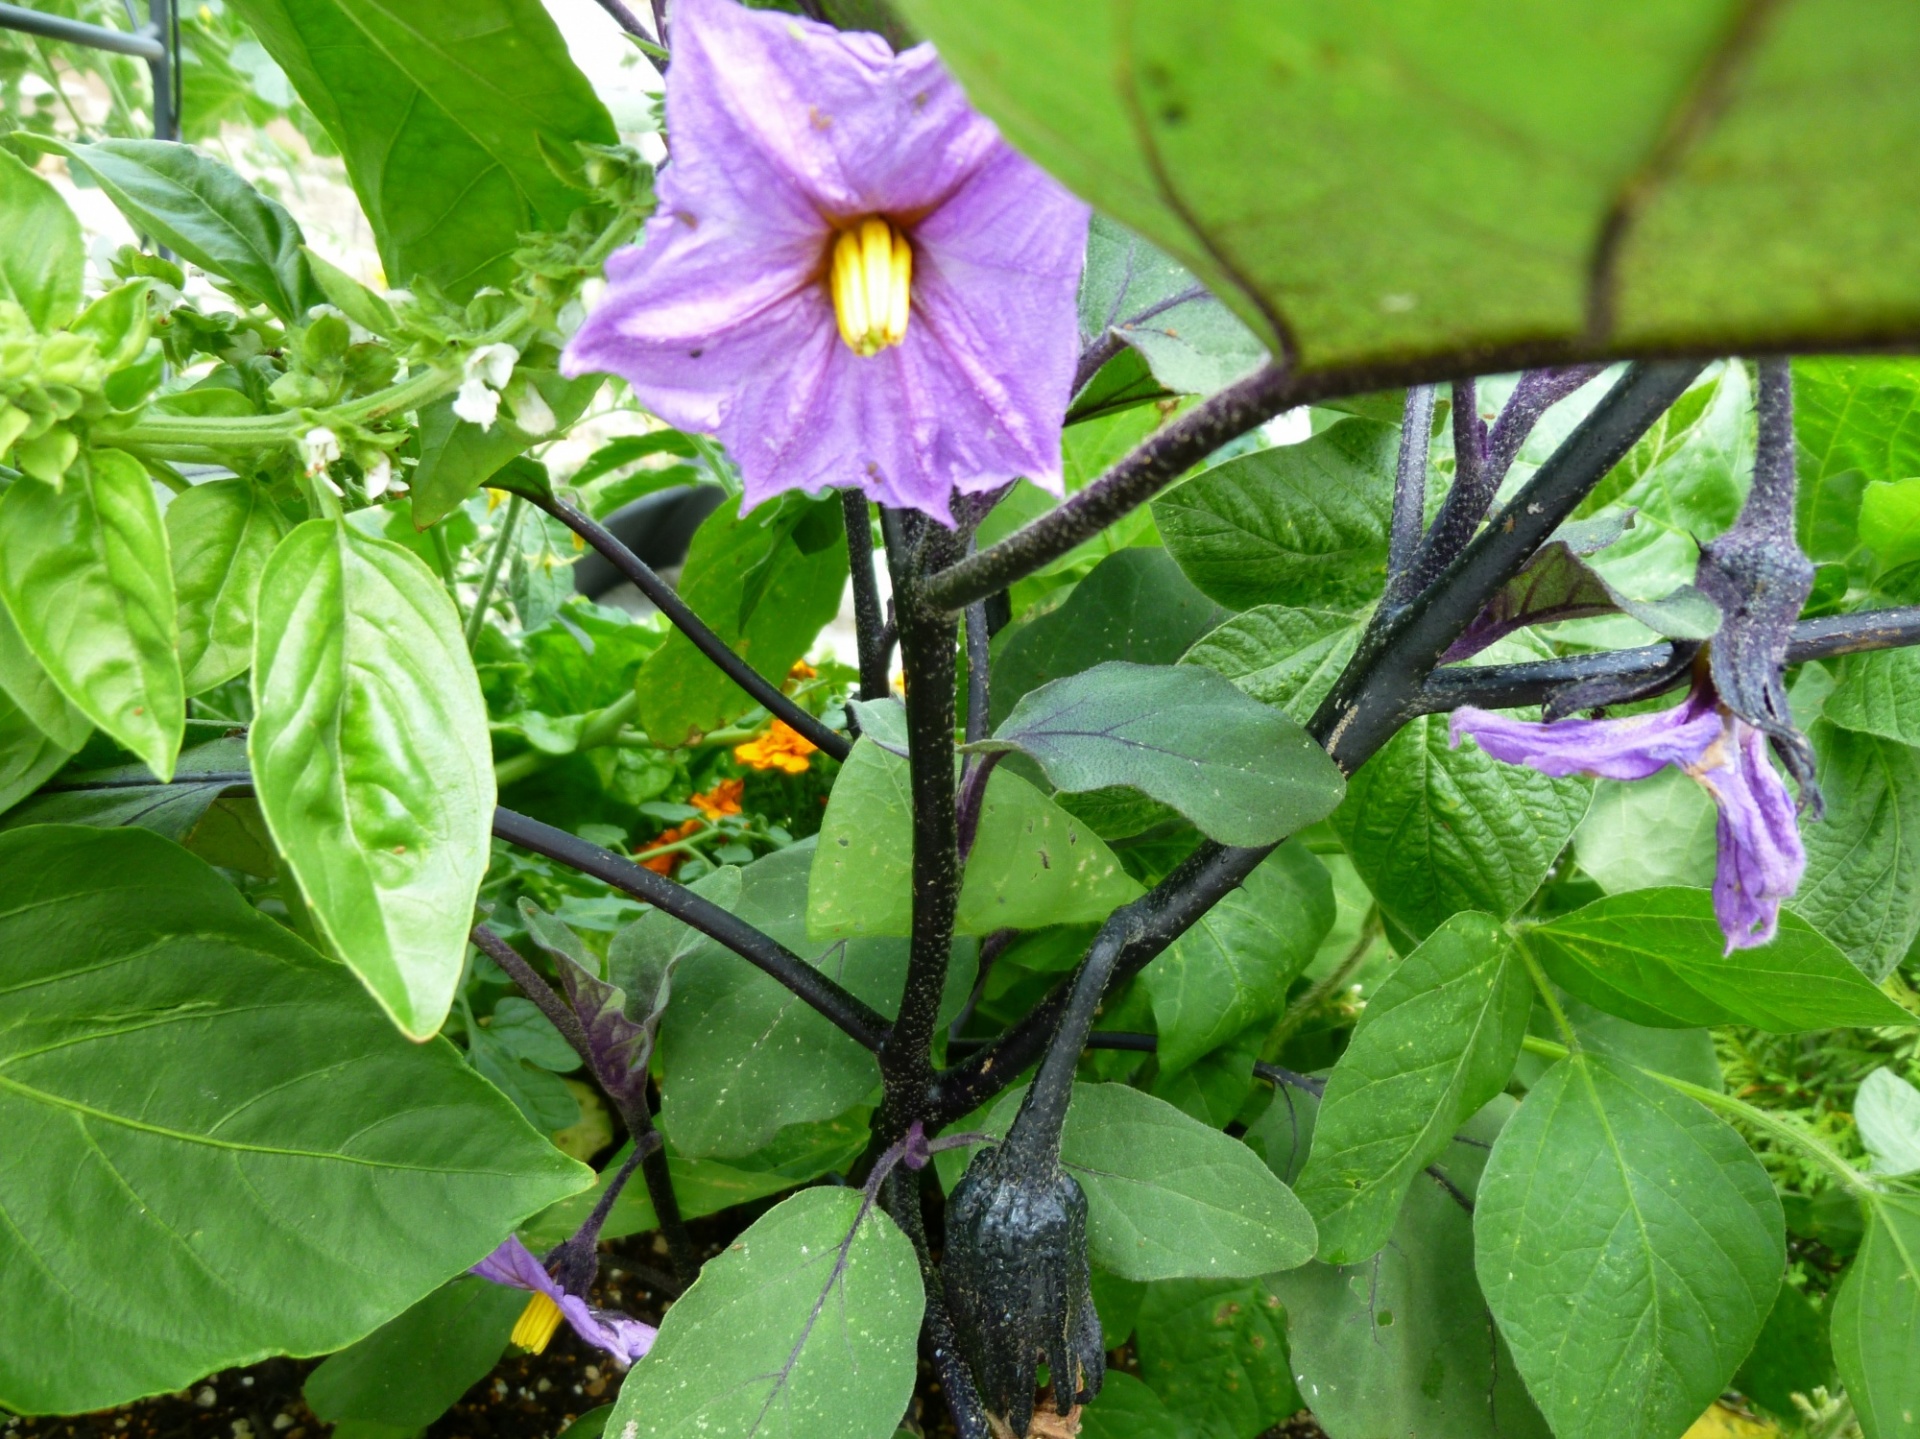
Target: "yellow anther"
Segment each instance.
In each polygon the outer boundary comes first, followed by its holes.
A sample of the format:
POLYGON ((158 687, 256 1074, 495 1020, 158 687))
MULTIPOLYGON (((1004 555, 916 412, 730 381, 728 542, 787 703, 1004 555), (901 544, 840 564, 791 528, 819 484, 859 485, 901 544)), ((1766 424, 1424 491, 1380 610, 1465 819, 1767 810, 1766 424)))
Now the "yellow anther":
POLYGON ((511 1342, 523 1350, 536 1354, 544 1352, 562 1321, 562 1312, 551 1296, 537 1291, 529 1299, 511 1334, 511 1342))
POLYGON ((870 217, 837 235, 831 259, 830 287, 842 341, 864 357, 903 341, 910 312, 912 261, 911 246, 904 234, 884 218, 870 217))

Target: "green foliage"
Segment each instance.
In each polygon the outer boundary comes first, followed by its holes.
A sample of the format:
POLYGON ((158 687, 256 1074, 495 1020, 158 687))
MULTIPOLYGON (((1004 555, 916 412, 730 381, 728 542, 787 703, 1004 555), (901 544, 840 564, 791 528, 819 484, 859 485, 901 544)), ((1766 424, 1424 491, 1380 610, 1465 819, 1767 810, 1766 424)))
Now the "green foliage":
POLYGON ((78 222, 52 185, 35 174, 12 154, 0 151, 0 301, 18 305, 34 328, 47 333, 64 327, 79 311, 83 279, 83 253, 78 222))
POLYGON ((423 1428, 440 1416, 499 1360, 525 1301, 519 1292, 468 1276, 441 1287, 363 1339, 327 1359, 307 1378, 302 1394, 315 1415, 329 1423, 372 1423, 404 1430, 423 1428))
POLYGON ((6 951, 16 959, 3 1006, 0 1105, 15 1143, 0 1171, 10 1223, 0 1247, 16 1288, 0 1353, 0 1403, 29 1412, 91 1410, 182 1385, 207 1372, 272 1352, 321 1353, 355 1340, 483 1255, 509 1225, 587 1182, 587 1172, 542 1141, 440 1041, 417 1047, 400 1038, 343 970, 252 909, 204 863, 143 831, 37 827, 0 835, 6 951), (75 1227, 113 1242, 68 1244, 75 1227))
POLYGON ((1868 1226, 1855 1262, 1833 1299, 1832 1326, 1834 1357, 1868 1439, 1896 1439, 1913 1434, 1920 1415, 1920 1374, 1912 1360, 1920 1341, 1920 1200, 1909 1194, 1868 1195, 1868 1226))
POLYGON ((1137 1338, 1142 1377, 1187 1432, 1252 1439, 1301 1407, 1301 1397, 1289 1373, 1284 1312, 1278 1295, 1268 1280, 1187 1279, 1152 1284, 1141 1307, 1137 1338))

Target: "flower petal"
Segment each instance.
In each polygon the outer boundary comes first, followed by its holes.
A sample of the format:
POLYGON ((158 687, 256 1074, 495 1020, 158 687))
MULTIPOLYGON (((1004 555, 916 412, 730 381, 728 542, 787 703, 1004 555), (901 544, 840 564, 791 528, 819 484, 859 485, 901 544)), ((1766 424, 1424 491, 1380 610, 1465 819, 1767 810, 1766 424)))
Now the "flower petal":
POLYGON ((495 1250, 472 1267, 469 1272, 498 1284, 531 1292, 542 1292, 559 1301, 564 1295, 557 1282, 547 1272, 537 1257, 531 1253, 517 1235, 509 1235, 495 1250))
POLYGON ((1471 735, 1486 753, 1503 762, 1526 765, 1552 777, 1582 774, 1619 780, 1643 780, 1667 765, 1691 766, 1722 736, 1722 721, 1712 705, 1690 698, 1678 706, 1656 714, 1604 720, 1563 720, 1548 724, 1524 722, 1468 706, 1455 712, 1450 725, 1450 739, 1456 747, 1463 734, 1471 735))
POLYGON ((616 1311, 595 1308, 569 1295, 560 1301, 560 1307, 569 1324, 583 1340, 609 1353, 625 1368, 649 1352, 658 1333, 655 1327, 616 1311))
POLYGON ((973 110, 928 44, 896 56, 880 36, 841 31, 787 14, 749 9, 730 0, 677 0, 673 22, 673 63, 667 85, 667 117, 676 163, 774 172, 784 188, 804 194, 821 214, 846 221, 877 212, 901 218, 940 204, 1001 144, 993 124, 973 110))
POLYGON ((1716 752, 1723 762, 1694 776, 1713 796, 1719 808, 1718 859, 1714 889, 1715 912, 1727 941, 1726 952, 1765 944, 1775 937, 1780 904, 1795 892, 1805 867, 1805 851, 1798 829, 1796 807, 1783 781, 1768 761, 1765 734, 1736 718, 1730 720, 1732 743, 1716 752))

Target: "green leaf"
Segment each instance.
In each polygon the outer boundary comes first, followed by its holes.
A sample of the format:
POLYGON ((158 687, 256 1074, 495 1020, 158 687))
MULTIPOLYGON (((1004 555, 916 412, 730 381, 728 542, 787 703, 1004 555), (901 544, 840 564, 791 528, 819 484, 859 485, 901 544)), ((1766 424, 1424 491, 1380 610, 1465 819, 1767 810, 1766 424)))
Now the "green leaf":
POLYGON ((1903 648, 1849 656, 1843 663, 1839 681, 1824 704, 1823 716, 1844 729, 1874 735, 1905 745, 1920 745, 1920 652, 1903 648))
POLYGON ((1197 638, 1226 619, 1226 613, 1195 589, 1163 548, 1134 548, 1107 556, 1079 583, 1060 606, 1006 631, 996 645, 992 670, 991 714, 996 724, 1005 718, 1024 694, 1046 682, 1076 674, 1104 661, 1121 660, 1144 664, 1173 664, 1197 638))
POLYGON ((1364 620, 1343 612, 1264 604, 1234 616, 1193 643, 1182 662, 1203 665, 1225 676, 1253 698, 1278 708, 1296 721, 1306 724, 1353 656, 1365 627, 1364 620))
POLYGON ((1862 492, 1859 516, 1859 533, 1862 543, 1873 552, 1883 572, 1920 558, 1920 477, 1890 481, 1876 481, 1866 484, 1862 492))
POLYGON ((353 1345, 328 1358, 307 1377, 302 1394, 315 1416, 330 1424, 358 1421, 389 1425, 402 1430, 420 1430, 437 1419, 498 1363, 527 1298, 522 1292, 470 1276, 445 1285, 353 1345))
POLYGON ((61 747, 76 753, 94 730, 84 713, 64 696, 49 674, 32 653, 0 597, 0 688, 28 720, 61 747))
MULTIPOLYGON (((844 529, 825 546, 806 553, 796 541, 797 522, 778 524, 774 505, 740 516, 738 500, 729 500, 706 519, 695 534, 683 573, 680 596, 734 651, 764 677, 778 684, 837 612, 848 574, 844 529), (750 580, 761 586, 761 600, 743 620, 741 612, 750 580)), ((657 744, 670 748, 740 717, 755 703, 676 629, 643 666, 636 680, 641 724, 657 744)), ((814 505, 838 505, 832 498, 814 505)))
POLYGON ((1140 1375, 1181 1423, 1181 1433, 1213 1439, 1252 1439, 1303 1407, 1289 1372, 1283 1308, 1269 1280, 1173 1280, 1151 1286, 1141 1308, 1136 1335, 1140 1375))
POLYGON ((1907 745, 1841 729, 1821 720, 1809 728, 1819 756, 1819 781, 1827 804, 1823 821, 1803 827, 1808 864, 1792 903, 1794 911, 1835 943, 1869 978, 1878 981, 1891 972, 1920 933, 1920 753, 1907 745))
MULTIPOLYGON (((955 931, 982 936, 1004 928, 1027 929, 1100 920, 1142 891, 1094 831, 1002 765, 989 775, 975 839, 963 876, 955 931)), ((805 911, 808 932, 815 935, 909 935, 912 915, 912 821, 908 760, 862 736, 839 771, 823 817, 805 911)))
POLYGON ((1512 915, 1537 889, 1586 811, 1592 783, 1582 778, 1552 779, 1523 767, 1498 764, 1474 746, 1450 747, 1445 716, 1427 716, 1411 721, 1349 780, 1348 796, 1331 823, 1382 910, 1418 939, 1456 912, 1477 908, 1501 920, 1512 915))
POLYGON ((1109 1368, 1104 1376, 1100 1393, 1095 1401, 1080 1412, 1080 1432, 1088 1439, 1183 1439, 1185 1430, 1160 1398, 1141 1380, 1122 1370, 1109 1368))
POLYGON ((1645 779, 1631 782, 1600 780, 1595 784, 1592 804, 1572 839, 1579 868, 1609 893, 1664 886, 1710 887, 1716 871, 1717 807, 1701 785, 1679 770, 1666 768, 1645 779))
POLYGON ((1855 1122, 1863 1144, 1872 1158, 1872 1171, 1882 1175, 1902 1175, 1920 1172, 1920 1090, 1885 1066, 1873 1070, 1862 1082, 1854 1106, 1855 1122))
POLYGON ((1740 1023, 1779 1034, 1848 1026, 1911 1025, 1912 1017, 1886 997, 1832 944, 1791 912, 1781 913, 1778 937, 1766 946, 1727 953, 1708 891, 1672 888, 1639 891, 1607 897, 1528 929, 1522 940, 1556 982, 1593 1006, 1645 1026, 1683 1028, 1740 1023))
POLYGON ((64 328, 79 311, 84 278, 85 251, 78 221, 55 187, 10 153, 0 152, 0 300, 19 304, 34 328, 45 334, 64 328))
POLYGON ((100 827, 139 826, 184 844, 213 804, 234 782, 233 775, 247 772, 245 739, 224 737, 182 752, 171 783, 157 783, 145 765, 133 764, 75 773, 66 778, 70 784, 99 786, 40 794, 26 800, 0 822, 0 829, 37 824, 82 824, 100 827), (204 774, 220 777, 196 782, 204 774))
POLYGON ((901 7, 1008 138, 1070 187, 1195 270, 1270 344, 1284 336, 1304 369, 1446 353, 1471 368, 1487 346, 1526 341, 1566 345, 1575 355, 1627 353, 1660 345, 1716 354, 1760 353, 1768 339, 1793 334, 1804 349, 1860 348, 1878 334, 1908 333, 1920 308, 1920 240, 1905 227, 1917 190, 1904 158, 1920 145, 1920 123, 1894 79, 1920 43, 1920 19, 1892 0, 1833 15, 1791 7, 1751 29, 1730 26, 1723 4, 1642 0, 1604 11, 1558 5, 1516 29, 1510 7, 1484 0, 1441 12, 1392 6, 1320 9, 1220 0, 1197 26, 1189 5, 1009 0, 974 7, 910 0, 901 7))
POLYGON ((1245 882, 1222 898, 1147 966, 1140 977, 1152 1004, 1158 1039, 1157 1059, 1161 1076, 1176 1074, 1255 1025, 1270 1021, 1284 1008, 1288 986, 1308 965, 1336 916, 1332 888, 1325 866, 1300 842, 1285 845, 1254 869, 1245 882))
POLYGON ((82 145, 36 136, 32 143, 60 154, 101 188, 134 228, 177 251, 182 257, 231 285, 248 301, 265 305, 284 321, 297 321, 325 298, 309 271, 299 226, 283 206, 261 194, 226 165, 183 144, 156 140, 110 139, 82 145))
POLYGON ((1388 1243, 1403 1199, 1425 1167, 1447 1149, 1456 1130, 1508 1085, 1534 1002, 1531 980, 1500 925, 1485 915, 1467 912, 1453 917, 1405 958, 1368 1002, 1350 1042, 1332 1069, 1318 1117, 1313 1149, 1296 1191, 1316 1220, 1320 1258, 1331 1264, 1358 1264, 1388 1243))
POLYGON ((42 732, 4 691, 0 689, 0 816, 36 790, 59 770, 73 753, 42 732))
POLYGON ((1499 1135, 1480 1186, 1474 1220, 1477 1271, 1483 1291, 1530 1392, 1560 1439, 1673 1439, 1720 1394, 1762 1327, 1785 1268, 1784 1223, 1772 1183, 1742 1139, 1695 1102, 1607 1058, 1579 1053, 1548 1071, 1499 1135))
MULTIPOLYGON (((1338 1266, 1316 1262, 1269 1280, 1287 1309, 1288 1339, 1296 1382, 1323 1429, 1335 1439, 1362 1439, 1366 1436, 1443 1436, 1447 1439, 1547 1439, 1548 1432, 1491 1320, 1475 1274, 1471 1210, 1488 1149, 1514 1104, 1503 1095, 1470 1121, 1458 1141, 1449 1136, 1434 1174, 1415 1174, 1385 1247, 1367 1261, 1338 1266)), ((1296 1104, 1311 1105, 1310 1096, 1295 1096, 1296 1104)))
POLYGON ((1399 427, 1347 418, 1302 443, 1259 450, 1208 469, 1171 490, 1154 503, 1154 515, 1169 551, 1189 578, 1207 595, 1232 609, 1271 604, 1343 608, 1373 600, 1383 589, 1394 470, 1399 444, 1399 427))
POLYGON ((1263 345, 1218 299, 1198 288, 1193 275, 1156 249, 1097 212, 1092 219, 1079 298, 1080 330, 1083 350, 1110 336, 1139 353, 1160 385, 1176 394, 1210 395, 1249 374, 1268 359, 1263 345))
POLYGON ((315 282, 329 302, 350 320, 376 335, 392 339, 399 334, 401 327, 388 300, 333 264, 309 247, 302 247, 315 282))
POLYGON ((252 659, 253 617, 265 564, 287 528, 277 509, 251 480, 229 479, 200 484, 173 499, 165 515, 178 609, 179 653, 188 695, 198 694, 243 673, 252 659))
MULTIPOLYGON (((1127 1279, 1246 1278, 1296 1267, 1311 1257, 1314 1245, 1313 1223, 1292 1193, 1245 1144, 1185 1114, 1167 1102, 1122 1084, 1076 1084, 1061 1140, 1061 1164, 1079 1183, 1087 1196, 1089 1257, 1099 1267, 1127 1279)), ((1005 1135, 1027 1090, 1023 1085, 999 1099, 981 1130, 996 1141, 1005 1135)))
MULTIPOLYGON (((781 985, 730 951, 709 940, 685 956, 675 972, 673 996, 662 1023, 659 1050, 663 1079, 662 1123, 683 1155, 732 1157, 750 1154, 767 1145, 784 1126, 836 1117, 876 1092, 880 1077, 874 1056, 781 985)), ((736 913, 885 1013, 895 1012, 906 969, 908 944, 897 938, 859 938, 810 943, 805 926, 809 867, 814 863, 813 841, 805 840, 744 867, 736 913)), ((941 1009, 948 1017, 958 1012, 974 980, 972 945, 956 946, 941 1009)))
POLYGON ((704 1266, 699 1280, 669 1310, 652 1351, 625 1381, 607 1428, 636 1439, 703 1433, 786 1439, 889 1439, 913 1395, 924 1294, 914 1248, 889 1217, 876 1208, 863 1216, 859 1190, 819 1188, 800 1192, 770 1211, 704 1266))
POLYGON ((332 521, 314 520, 297 527, 274 553, 262 577, 255 638, 249 753, 262 810, 318 925, 403 1031, 417 1039, 437 1032, 462 969, 477 888, 489 861, 494 790, 486 712, 456 612, 441 585, 423 563, 403 549, 332 521))
POLYGON ((162 781, 169 778, 184 733, 185 699, 176 647, 176 622, 166 534, 149 479, 139 463, 119 450, 96 450, 70 473, 60 491, 37 483, 15 483, 0 499, 0 593, 28 649, 65 696, 87 718, 143 760, 162 781))
POLYGON ((338 146, 375 237, 389 283, 409 285, 422 276, 461 300, 483 285, 508 283, 521 231, 562 229, 583 198, 551 170, 541 151, 542 140, 567 153, 573 140, 612 145, 618 140, 611 118, 570 58, 558 28, 535 0, 236 0, 236 8, 338 146))
POLYGON ((1679 585, 1657 600, 1642 600, 1622 592, 1565 540, 1556 539, 1538 549, 1525 567, 1493 595, 1460 642, 1461 650, 1448 652, 1456 659, 1517 629, 1569 620, 1616 614, 1626 614, 1657 634, 1672 638, 1705 640, 1718 631, 1722 617, 1716 604, 1691 584, 1679 585))
POLYGON ((0 834, 0 948, 11 957, 0 1017, 0 1122, 12 1141, 0 1166, 0 1266, 8 1272, 10 1303, 0 1315, 0 1404, 25 1413, 85 1411, 180 1387, 208 1372, 274 1354, 324 1354, 358 1339, 485 1255, 516 1221, 590 1182, 591 1174, 540 1138, 440 1040, 418 1047, 397 1036, 347 973, 251 907, 207 865, 142 830, 41 827, 0 834))
POLYGON ((1026 693, 989 740, 967 747, 971 752, 1017 751, 1035 760, 1058 790, 1076 792, 1128 785, 1180 811, 1210 837, 1231 846, 1270 845, 1328 815, 1343 797, 1346 783, 1325 752, 1293 721, 1245 695, 1213 671, 1197 666, 1151 666, 1109 662, 1026 693))
POLYGON ((1913 1361, 1920 1348, 1920 1197, 1902 1193, 1868 1195, 1869 1220, 1866 1237, 1832 1301, 1831 1320, 1834 1357, 1866 1439, 1911 1439, 1920 1432, 1920 1366, 1913 1361))
POLYGON ((1868 481, 1896 480, 1920 475, 1920 365, 1907 358, 1820 357, 1794 361, 1795 429, 1800 448, 1798 538, 1809 555, 1819 561, 1845 561, 1856 552, 1862 490, 1868 481))
POLYGON ((1736 1373, 1733 1386, 1761 1406, 1790 1421, 1799 1418, 1792 1396, 1796 1393, 1810 1397, 1816 1387, 1835 1388, 1835 1370, 1826 1313, 1815 1309, 1803 1293, 1789 1283, 1783 1283, 1755 1345, 1736 1373))

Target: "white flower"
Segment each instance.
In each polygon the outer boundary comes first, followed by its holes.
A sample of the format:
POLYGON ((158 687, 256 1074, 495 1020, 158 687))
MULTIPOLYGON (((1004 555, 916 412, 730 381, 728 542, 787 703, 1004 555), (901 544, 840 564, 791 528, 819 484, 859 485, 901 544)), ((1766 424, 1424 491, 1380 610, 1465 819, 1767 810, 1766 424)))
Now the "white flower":
POLYGON ((392 482, 392 466, 389 458, 383 454, 366 469, 364 487, 368 499, 379 499, 387 492, 392 482))
POLYGON ((521 429, 531 436, 544 436, 556 429, 557 421, 551 408, 535 386, 524 378, 514 384, 508 397, 515 421, 521 429))
POLYGON ((499 407, 499 394, 485 383, 484 379, 476 376, 466 379, 460 386, 453 404, 453 410, 457 417, 477 425, 484 430, 490 429, 496 418, 499 407))
POLYGON ((341 457, 337 436, 329 428, 317 427, 306 433, 301 442, 302 452, 306 475, 311 478, 323 474, 329 465, 341 457))
POLYGON ((472 353, 466 361, 466 375, 470 378, 480 376, 493 390, 503 389, 510 379, 519 356, 513 346, 501 343, 484 347, 472 353))

